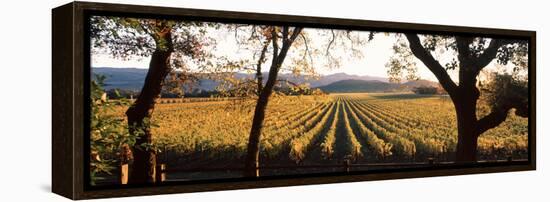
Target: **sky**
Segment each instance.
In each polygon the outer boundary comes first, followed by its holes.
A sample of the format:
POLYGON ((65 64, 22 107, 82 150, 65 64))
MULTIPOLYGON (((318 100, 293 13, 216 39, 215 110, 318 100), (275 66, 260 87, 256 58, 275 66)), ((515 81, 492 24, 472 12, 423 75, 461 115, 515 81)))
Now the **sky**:
MULTIPOLYGON (((385 65, 395 53, 392 48, 399 38, 394 34, 376 34, 373 40, 368 42, 360 48, 362 57, 343 57, 339 68, 328 68, 319 62, 315 66, 316 72, 322 75, 341 73, 364 76, 365 75, 381 77, 388 77, 385 65)), ((216 55, 235 59, 248 58, 255 62, 253 51, 245 49, 236 42, 234 32, 224 29, 207 28, 207 36, 216 40, 215 46, 210 47, 210 51, 216 55)), ((134 57, 127 60, 117 59, 112 57, 107 53, 96 53, 92 54, 91 67, 98 67, 131 68, 148 68, 150 57, 134 57)), ((309 45, 312 48, 318 47, 320 51, 324 51, 324 47, 331 36, 323 33, 328 33, 327 30, 310 28, 306 28, 303 32, 307 33, 312 40, 309 45)), ((426 67, 418 59, 414 58, 418 69, 417 76, 422 79, 437 81, 432 72, 426 67)), ((334 46, 333 54, 344 56, 349 55, 349 46, 334 46)), ((440 61, 444 61, 455 56, 434 53, 434 57, 440 61)), ((289 64, 292 57, 297 57, 296 52, 289 52, 284 64, 289 64)), ((359 37, 368 38, 369 32, 355 31, 354 34, 359 37)), ((270 63, 269 53, 267 56, 268 60, 264 64, 264 71, 268 71, 270 63)), ((315 58, 315 61, 325 61, 325 54, 321 54, 315 58)), ((456 72, 448 72, 455 82, 457 78, 456 72)), ((493 61, 488 69, 497 67, 493 61)))

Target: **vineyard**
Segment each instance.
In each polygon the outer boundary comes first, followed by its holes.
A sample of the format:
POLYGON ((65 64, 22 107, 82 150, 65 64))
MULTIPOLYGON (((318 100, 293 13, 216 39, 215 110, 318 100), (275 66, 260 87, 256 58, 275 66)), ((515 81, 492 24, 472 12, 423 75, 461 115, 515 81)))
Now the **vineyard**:
POLYGON ((186 181, 191 180, 230 178, 254 178, 263 176, 363 171, 385 171, 399 169, 435 168, 439 166, 480 166, 486 163, 530 162, 535 139, 529 139, 529 117, 533 116, 530 97, 531 45, 528 38, 442 35, 399 30, 351 30, 326 27, 313 28, 289 24, 240 24, 236 22, 169 19, 110 16, 89 16, 90 72, 90 120, 84 129, 89 129, 89 148, 84 153, 89 156, 90 184, 154 184, 168 180, 186 181), (105 179, 117 175, 120 179, 105 179))
MULTIPOLYGON (((411 94, 339 94, 319 96, 291 96, 273 97, 268 107, 262 133, 261 146, 261 165, 299 165, 333 163, 348 159, 355 163, 392 163, 424 161, 428 158, 433 158, 443 161, 453 161, 457 139, 456 120, 452 103, 447 96, 423 96, 411 94)), ((154 142, 160 151, 159 160, 175 166, 194 167, 240 165, 245 155, 255 100, 221 100, 190 102, 162 102, 156 108, 153 122, 158 126, 153 128, 154 142)), ((506 121, 498 127, 490 130, 480 136, 478 143, 478 159, 483 160, 506 159, 509 155, 516 159, 527 159, 527 120, 510 113, 506 121)), ((112 112, 114 116, 123 116, 125 109, 121 108, 112 112)), ((480 115, 485 111, 480 107, 480 115)))

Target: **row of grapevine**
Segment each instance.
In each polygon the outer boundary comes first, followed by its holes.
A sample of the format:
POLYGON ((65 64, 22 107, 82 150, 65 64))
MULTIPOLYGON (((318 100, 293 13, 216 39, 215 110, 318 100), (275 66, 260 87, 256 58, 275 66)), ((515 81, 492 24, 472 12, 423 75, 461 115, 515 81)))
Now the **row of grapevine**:
MULTIPOLYGON (((451 153, 455 151, 457 139, 456 120, 452 103, 449 99, 429 97, 414 99, 395 99, 391 100, 383 99, 376 99, 378 95, 370 96, 362 96, 353 96, 354 100, 362 105, 364 109, 371 111, 374 115, 391 124, 398 128, 397 133, 403 133, 398 130, 406 131, 406 135, 415 136, 415 144, 420 142, 427 147, 417 149, 421 153, 432 154, 451 153)), ((480 154, 491 156, 509 154, 519 152, 527 153, 527 128, 526 119, 516 116, 510 115, 505 122, 498 127, 492 129, 482 134, 478 140, 478 150, 480 154)), ((487 110, 481 106, 478 110, 481 117, 487 110)))
POLYGON ((356 159, 364 156, 362 151, 361 148, 362 147, 352 129, 351 126, 348 116, 348 111, 347 113, 346 107, 348 102, 344 100, 342 103, 343 103, 342 109, 343 121, 343 127, 345 131, 347 144, 347 153, 351 155, 352 159, 356 159))
POLYGON ((414 128, 409 128, 409 130, 402 129, 403 127, 398 120, 392 120, 380 114, 375 112, 368 107, 360 104, 358 104, 359 110, 363 112, 379 125, 383 128, 391 132, 407 138, 413 141, 418 152, 425 154, 437 154, 442 153, 446 151, 447 145, 444 141, 433 137, 434 132, 425 130, 422 131, 414 128))
POLYGON ((321 106, 317 108, 312 110, 307 114, 296 119, 288 123, 288 125, 278 128, 274 129, 270 131, 268 130, 264 131, 264 136, 265 136, 262 140, 262 144, 266 154, 271 157, 277 156, 288 147, 288 143, 297 136, 303 134, 319 121, 330 108, 332 104, 326 103, 321 106))
POLYGON ((384 157, 392 155, 392 154, 391 150, 393 145, 391 143, 387 143, 383 140, 377 137, 377 135, 372 131, 365 126, 361 121, 354 110, 352 109, 349 103, 347 103, 347 107, 349 111, 352 118, 352 121, 356 127, 359 131, 359 133, 363 139, 365 139, 370 148, 375 152, 377 156, 384 158, 384 157))
POLYGON ((329 125, 330 117, 333 116, 335 111, 337 107, 337 103, 331 103, 327 110, 323 113, 322 117, 317 117, 317 119, 313 119, 307 123, 309 130, 293 139, 289 142, 290 150, 289 157, 293 160, 297 162, 302 161, 305 157, 306 152, 310 150, 311 146, 316 142, 326 125, 329 125))
POLYGON ((336 102, 336 110, 334 114, 334 117, 331 124, 330 125, 329 129, 320 145, 321 149, 321 155, 326 159, 330 159, 332 156, 334 152, 334 147, 335 145, 337 125, 339 117, 341 105, 339 98, 336 102))
POLYGON ((315 109, 319 107, 324 105, 326 103, 320 103, 313 106, 294 111, 290 111, 279 116, 271 116, 267 119, 265 125, 264 123, 264 128, 280 128, 286 125, 295 121, 295 120, 308 114, 315 109))
MULTIPOLYGON (((315 107, 311 109, 306 110, 306 112, 295 117, 289 118, 288 121, 285 121, 285 124, 275 127, 271 128, 271 131, 270 136, 277 136, 283 134, 281 133, 285 133, 288 134, 290 130, 291 131, 303 125, 304 122, 311 119, 317 115, 325 109, 330 105, 329 103, 325 103, 325 104, 318 105, 315 107)), ((294 133, 297 134, 299 133, 294 133)))
MULTIPOLYGON (((414 129, 422 131, 430 130, 430 134, 425 134, 433 138, 444 139, 448 139, 449 137, 453 137, 456 135, 452 135, 455 133, 454 128, 446 124, 441 123, 440 121, 428 120, 423 115, 422 118, 412 116, 419 114, 417 113, 406 113, 402 109, 400 114, 385 108, 380 105, 375 105, 363 102, 361 104, 365 105, 375 113, 390 120, 390 122, 399 122, 403 129, 414 129), (416 123, 412 126, 411 123, 416 123)), ((434 115, 433 113, 429 115, 434 115)))
POLYGON ((279 155, 284 149, 288 145, 284 143, 291 140, 295 136, 299 134, 304 128, 300 125, 306 121, 321 115, 328 107, 331 104, 327 102, 323 102, 315 105, 311 107, 300 110, 295 110, 300 112, 298 113, 286 113, 292 115, 287 115, 282 118, 267 122, 272 124, 265 126, 262 131, 261 148, 261 153, 269 157, 275 157, 279 155))
MULTIPOLYGON (((412 103, 404 101, 394 101, 392 102, 387 102, 376 104, 366 102, 362 102, 363 105, 372 106, 370 109, 379 113, 388 118, 397 120, 403 126, 416 129, 420 131, 429 132, 424 134, 430 137, 447 142, 452 145, 456 144, 456 138, 456 131, 454 125, 456 123, 453 115, 446 110, 453 110, 448 107, 442 107, 438 104, 432 104, 426 103, 422 109, 425 113, 417 113, 419 112, 417 107, 421 107, 416 102, 412 103)), ((423 99, 427 101, 431 99, 423 99)))
POLYGON ((416 151, 416 145, 411 141, 406 138, 393 132, 389 131, 385 128, 379 125, 380 120, 378 119, 372 120, 376 117, 368 116, 364 111, 359 109, 354 102, 351 102, 351 106, 366 127, 372 131, 380 137, 386 141, 392 144, 394 152, 398 155, 404 156, 409 158, 415 155, 416 151))
MULTIPOLYGON (((411 106, 403 105, 399 105, 395 103, 391 103, 387 102, 375 104, 371 102, 360 102, 363 104, 387 116, 400 120, 400 123, 409 127, 419 128, 420 127, 424 128, 425 127, 433 127, 450 128, 448 124, 432 121, 428 121, 425 119, 419 119, 409 115, 419 114, 415 109, 416 113, 407 111, 401 108, 407 107, 412 108, 411 106)), ((429 114, 434 115, 431 110, 429 114)), ((447 122, 453 122, 452 121, 447 122)))

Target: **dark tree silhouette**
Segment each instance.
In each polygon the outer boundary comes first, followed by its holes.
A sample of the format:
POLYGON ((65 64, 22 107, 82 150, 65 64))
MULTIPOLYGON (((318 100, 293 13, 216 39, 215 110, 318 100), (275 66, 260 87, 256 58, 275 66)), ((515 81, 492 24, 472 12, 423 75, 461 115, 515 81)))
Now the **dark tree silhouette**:
MULTIPOLYGON (((525 93, 502 93, 500 99, 506 102, 491 106, 491 111, 488 115, 478 118, 477 113, 477 104, 481 94, 478 85, 478 77, 482 69, 486 67, 495 60, 502 65, 506 65, 511 61, 515 66, 515 71, 527 68, 527 42, 519 40, 492 39, 475 37, 424 36, 423 43, 417 34, 405 34, 410 52, 413 56, 417 58, 433 73, 450 96, 455 107, 457 120, 458 138, 456 150, 456 162, 476 162, 478 137, 486 131, 499 125, 505 120, 510 110, 515 108, 517 115, 527 117, 527 96, 526 91, 515 91, 525 93), (435 59, 431 52, 439 48, 446 51, 455 50, 458 61, 454 59, 444 66, 439 61, 435 59), (454 69, 458 68, 458 82, 453 81, 447 71, 454 69)), ((410 68, 412 63, 403 65, 394 58, 390 63, 390 73, 397 74, 410 68)), ((399 55, 407 57, 412 55, 405 53, 402 45, 393 48, 399 55)), ((507 90, 512 89, 505 86, 503 81, 492 87, 507 90)), ((515 87, 521 88, 520 84, 515 87)))
POLYGON ((115 57, 125 59, 137 56, 151 58, 144 84, 138 97, 126 112, 130 134, 138 138, 132 148, 134 158, 128 183, 134 184, 155 183, 156 150, 152 144, 151 119, 155 104, 160 95, 164 79, 172 70, 187 71, 185 63, 192 61, 199 62, 204 61, 206 56, 202 49, 205 41, 202 32, 193 29, 204 29, 204 23, 180 22, 165 20, 107 17, 92 17, 91 22, 92 51, 108 53, 115 57))
MULTIPOLYGON (((296 27, 291 30, 287 25, 280 28, 276 27, 271 27, 271 37, 270 37, 272 49, 272 60, 266 84, 262 88, 261 83, 263 82, 258 82, 258 88, 261 88, 254 112, 251 130, 249 137, 245 162, 245 168, 244 175, 250 177, 260 176, 256 169, 259 165, 260 137, 264 119, 265 119, 265 111, 270 97, 276 84, 279 71, 290 48, 302 30, 302 27, 296 27), (281 41, 281 47, 279 47, 279 37, 281 41), (280 32, 280 37, 278 32, 280 32)), ((262 51, 264 55, 266 53, 262 51)), ((261 75, 261 68, 260 73, 261 75)))

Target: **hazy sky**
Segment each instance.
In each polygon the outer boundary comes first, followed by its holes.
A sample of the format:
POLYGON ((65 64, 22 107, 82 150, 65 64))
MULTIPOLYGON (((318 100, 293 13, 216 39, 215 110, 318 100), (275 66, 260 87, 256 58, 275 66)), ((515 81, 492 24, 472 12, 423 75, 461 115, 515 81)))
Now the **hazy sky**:
MULTIPOLYGON (((331 69, 324 67, 320 67, 323 65, 315 65, 317 72, 324 75, 338 73, 344 73, 356 75, 365 75, 383 77, 387 77, 387 69, 385 65, 393 54, 392 46, 396 43, 397 37, 393 34, 376 34, 374 39, 361 48, 363 57, 359 58, 344 58, 341 62, 341 67, 336 69, 331 69)), ((217 55, 233 58, 238 58, 249 57, 254 61, 251 50, 244 50, 236 42, 234 36, 234 32, 229 32, 225 30, 208 29, 208 36, 216 40, 216 47, 211 50, 217 55)), ((92 57, 92 67, 111 67, 124 68, 128 67, 139 68, 148 68, 150 57, 142 58, 136 57, 125 61, 120 59, 116 59, 107 54, 94 54, 92 57)), ((418 69, 418 76, 422 79, 437 81, 435 77, 419 60, 415 59, 418 69)), ((313 40, 313 44, 309 45, 313 47, 317 46, 321 47, 320 43, 327 43, 320 38, 321 31, 316 29, 307 28, 303 31, 308 33, 313 40)), ((446 58, 453 57, 448 55, 443 54, 433 56, 442 61, 446 58)), ((345 49, 332 50, 337 54, 344 55, 348 54, 345 49)), ((268 59, 264 67, 264 71, 268 71, 270 60, 269 54, 267 54, 268 59)), ((367 38, 370 32, 355 32, 360 36, 367 38)), ((456 80, 457 75, 453 72, 449 72, 452 78, 456 80)), ((288 64, 287 62, 292 53, 290 51, 284 64, 288 64)), ((495 66, 493 62, 490 66, 495 66)))

